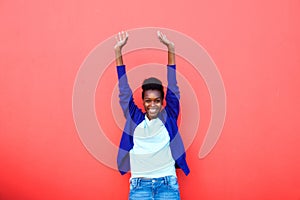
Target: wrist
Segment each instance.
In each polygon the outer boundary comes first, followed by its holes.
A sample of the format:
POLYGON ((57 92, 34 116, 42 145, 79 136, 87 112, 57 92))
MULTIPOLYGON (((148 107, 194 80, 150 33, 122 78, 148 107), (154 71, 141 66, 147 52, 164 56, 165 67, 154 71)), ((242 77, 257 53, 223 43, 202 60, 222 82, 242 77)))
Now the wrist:
POLYGON ((167 45, 168 51, 174 52, 175 51, 175 47, 174 43, 171 43, 167 45))
POLYGON ((122 48, 119 46, 115 46, 114 49, 116 53, 119 52, 121 52, 122 48))

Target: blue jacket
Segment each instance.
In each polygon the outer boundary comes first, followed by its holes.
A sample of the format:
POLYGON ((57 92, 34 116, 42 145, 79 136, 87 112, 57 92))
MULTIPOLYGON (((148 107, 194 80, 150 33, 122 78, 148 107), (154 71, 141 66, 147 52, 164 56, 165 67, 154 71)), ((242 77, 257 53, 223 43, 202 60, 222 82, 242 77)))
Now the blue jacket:
MULTIPOLYGON (((129 152, 133 147, 133 134, 135 129, 145 118, 145 113, 143 113, 141 109, 138 108, 134 101, 130 87, 127 79, 125 65, 120 65, 122 66, 117 66, 117 70, 119 82, 119 94, 120 104, 122 108, 124 115, 126 119, 125 127, 122 135, 119 148, 117 160, 118 168, 122 175, 126 173, 130 170, 130 163, 129 152)), ((158 115, 159 119, 163 122, 169 134, 170 138, 170 147, 172 154, 172 156, 175 161, 175 168, 181 168, 186 175, 188 175, 190 171, 187 164, 186 160, 186 156, 184 146, 180 135, 178 130, 177 121, 179 113, 180 108, 179 107, 179 89, 177 85, 176 74, 176 65, 168 65, 167 70, 167 75, 168 85, 166 95, 166 105, 158 115)))

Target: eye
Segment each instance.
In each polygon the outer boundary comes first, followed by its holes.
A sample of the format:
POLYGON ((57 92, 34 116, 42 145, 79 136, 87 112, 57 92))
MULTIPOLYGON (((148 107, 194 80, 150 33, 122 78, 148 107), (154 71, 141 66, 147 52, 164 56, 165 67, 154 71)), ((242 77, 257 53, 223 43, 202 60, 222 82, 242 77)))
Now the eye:
POLYGON ((145 103, 151 103, 151 100, 149 99, 144 100, 145 103))
POLYGON ((161 103, 161 99, 157 99, 156 98, 155 103, 161 103))

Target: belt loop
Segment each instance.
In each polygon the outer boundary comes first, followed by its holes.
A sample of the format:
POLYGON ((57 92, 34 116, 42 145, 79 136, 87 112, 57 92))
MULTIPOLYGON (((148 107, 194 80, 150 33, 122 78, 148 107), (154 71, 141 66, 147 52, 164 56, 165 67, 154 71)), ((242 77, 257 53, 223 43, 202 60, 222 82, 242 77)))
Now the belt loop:
POLYGON ((138 187, 140 187, 141 183, 141 180, 143 179, 139 178, 138 177, 137 182, 138 187))
POLYGON ((136 187, 138 182, 136 178, 133 178, 131 181, 134 186, 135 187, 136 187))
POLYGON ((165 176, 164 179, 165 185, 169 185, 169 176, 165 176))

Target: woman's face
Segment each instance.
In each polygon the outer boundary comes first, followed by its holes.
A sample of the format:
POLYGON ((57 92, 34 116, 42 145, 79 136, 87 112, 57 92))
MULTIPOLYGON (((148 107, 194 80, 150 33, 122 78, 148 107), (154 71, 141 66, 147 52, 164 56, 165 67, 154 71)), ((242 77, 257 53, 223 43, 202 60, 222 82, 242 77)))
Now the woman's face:
POLYGON ((147 90, 144 92, 144 96, 143 103, 147 116, 149 120, 157 118, 158 115, 161 110, 162 106, 162 101, 161 94, 159 90, 147 90))

